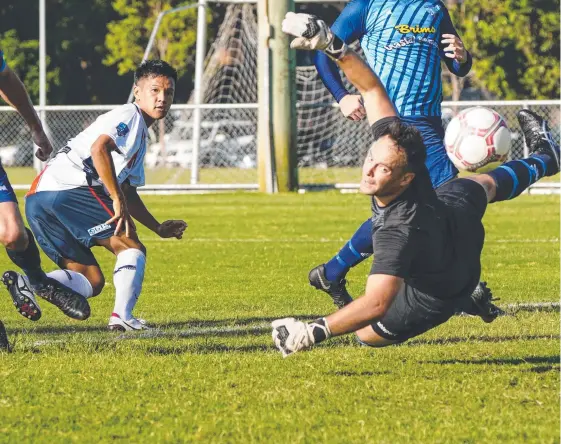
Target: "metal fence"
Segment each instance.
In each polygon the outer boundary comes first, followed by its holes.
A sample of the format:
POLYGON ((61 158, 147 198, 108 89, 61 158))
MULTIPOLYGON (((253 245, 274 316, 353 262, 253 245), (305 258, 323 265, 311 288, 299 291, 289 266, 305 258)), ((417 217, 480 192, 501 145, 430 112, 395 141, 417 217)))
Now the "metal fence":
MULTIPOLYGON (((357 170, 371 141, 371 135, 366 121, 355 123, 344 119, 336 106, 322 105, 308 106, 300 100, 297 115, 298 138, 297 144, 301 183, 329 184, 358 181, 357 170)), ((253 185, 257 183, 257 137, 257 104, 215 104, 201 106, 201 137, 198 154, 199 185, 212 184, 240 184, 253 185)), ((148 184, 182 185, 190 183, 193 160, 193 105, 175 105, 165 120, 154 124, 150 130, 149 140, 145 162, 148 184)), ((443 102, 443 121, 445 126, 456 113, 467 107, 478 105, 490 107, 502 114, 511 130, 513 143, 510 158, 526 157, 527 153, 515 116, 516 111, 523 107, 532 109, 544 116, 549 122, 558 140, 561 123, 561 101, 518 101, 514 102, 443 102)), ((5 167, 33 167, 33 147, 28 129, 20 116, 9 107, 0 107, 0 159, 5 167)), ((52 140, 56 148, 60 148, 89 125, 99 116, 116 106, 50 106, 44 108, 43 113, 52 140)))

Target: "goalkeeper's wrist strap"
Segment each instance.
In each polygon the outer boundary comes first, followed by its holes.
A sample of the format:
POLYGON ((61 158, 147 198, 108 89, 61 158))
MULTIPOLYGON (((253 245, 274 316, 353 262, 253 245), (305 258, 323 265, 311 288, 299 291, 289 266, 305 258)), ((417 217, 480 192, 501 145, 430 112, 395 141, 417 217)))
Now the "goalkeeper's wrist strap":
POLYGON ((311 328, 314 339, 314 343, 317 344, 327 339, 329 339, 332 335, 326 320, 325 318, 319 318, 309 324, 309 328, 311 328))
POLYGON ((339 60, 346 55, 348 49, 348 45, 338 37, 335 34, 331 33, 332 39, 328 47, 324 51, 331 59, 335 60, 339 60))

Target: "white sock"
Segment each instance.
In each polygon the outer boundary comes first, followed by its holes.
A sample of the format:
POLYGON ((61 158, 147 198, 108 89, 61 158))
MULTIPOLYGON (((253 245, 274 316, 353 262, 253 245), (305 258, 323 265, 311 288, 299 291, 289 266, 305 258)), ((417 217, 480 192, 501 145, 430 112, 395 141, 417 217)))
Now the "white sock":
POLYGON ((113 276, 113 279, 116 293, 115 300, 115 304, 113 312, 125 321, 129 320, 133 317, 132 311, 140 294, 144 277, 146 258, 143 252, 137 249, 128 249, 118 254, 113 276))
POLYGON ((71 270, 60 269, 47 273, 47 276, 54 279, 60 283, 80 294, 86 298, 89 298, 93 296, 93 289, 90 283, 86 277, 82 274, 71 270))

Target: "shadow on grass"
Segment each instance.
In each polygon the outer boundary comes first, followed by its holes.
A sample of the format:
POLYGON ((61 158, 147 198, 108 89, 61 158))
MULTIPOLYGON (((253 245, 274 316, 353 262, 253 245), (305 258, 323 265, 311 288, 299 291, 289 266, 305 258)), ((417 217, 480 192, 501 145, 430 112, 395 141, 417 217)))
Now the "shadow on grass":
POLYGON ((515 341, 537 340, 546 339, 560 339, 560 336, 551 334, 552 335, 545 334, 540 335, 519 335, 497 336, 473 336, 449 337, 432 339, 424 338, 415 338, 403 344, 406 346, 429 345, 442 345, 469 342, 488 342, 493 343, 515 341))
POLYGON ((208 344, 189 344, 191 345, 175 346, 166 347, 164 346, 157 346, 146 349, 145 353, 149 355, 157 355, 164 356, 171 355, 194 354, 206 354, 229 353, 250 353, 276 351, 276 348, 272 345, 259 344, 243 345, 208 344))
POLYGON ((464 364, 487 365, 511 365, 534 364, 558 364, 560 359, 559 355, 552 355, 550 356, 535 356, 520 358, 495 358, 473 359, 448 359, 442 360, 418 361, 421 363, 426 363, 443 365, 452 364, 464 364))

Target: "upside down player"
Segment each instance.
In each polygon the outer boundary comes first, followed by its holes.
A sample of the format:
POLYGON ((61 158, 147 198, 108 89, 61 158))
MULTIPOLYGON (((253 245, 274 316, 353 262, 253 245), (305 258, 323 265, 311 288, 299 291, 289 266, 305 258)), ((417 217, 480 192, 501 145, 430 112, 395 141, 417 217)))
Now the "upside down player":
MULTIPOLYGON (((7 176, 6 172, 0 163, 0 243, 5 246, 8 255, 14 264, 21 268, 29 277, 30 286, 37 295, 54 304, 69 317, 80 320, 86 319, 91 312, 87 300, 82 297, 44 273, 41 267, 40 255, 32 233, 24 225, 18 206, 17 199, 7 176)), ((47 160, 52 151, 52 146, 44 131, 40 120, 32 105, 26 89, 15 73, 9 67, 0 49, 0 94, 4 100, 15 108, 24 119, 30 130, 34 142, 38 147, 35 156, 43 161, 47 160)), ((40 318, 41 312, 32 292, 28 290, 25 294, 13 291, 10 292, 15 306, 19 313, 31 320, 36 320, 40 318)))
MULTIPOLYGON (((98 295, 104 287, 104 276, 90 248, 97 246, 103 246, 117 257, 113 277, 115 292, 115 305, 109 321, 109 330, 139 330, 148 328, 145 322, 133 316, 132 311, 141 292, 146 261, 146 249, 137 236, 131 217, 163 238, 181 238, 188 224, 181 220, 168 220, 160 224, 148 210, 137 193, 136 188, 144 185, 144 161, 148 128, 156 121, 166 116, 173 102, 177 73, 169 64, 160 60, 151 60, 141 64, 135 72, 134 103, 123 105, 101 116, 91 125, 62 148, 35 180, 26 199, 26 214, 31 228, 45 254, 62 269, 55 272, 55 279, 87 298, 98 295)), ((6 272, 16 277, 16 272, 6 272)))
MULTIPOLYGON (((448 69, 452 74, 463 77, 469 73, 472 63, 471 55, 465 48, 452 23, 447 9, 440 0, 350 0, 331 28, 333 33, 348 44, 359 39, 368 64, 380 79, 403 122, 413 125, 420 131, 427 150, 427 166, 433 186, 437 188, 455 177, 458 171, 447 156, 443 140, 444 132, 441 117, 442 87, 441 78, 441 61, 445 62, 448 69)), ((373 254, 372 233, 378 226, 376 220, 369 219, 360 226, 352 237, 333 258, 309 271, 309 279, 312 286, 329 294, 339 308, 353 300, 347 291, 345 277, 350 269, 373 254)), ((343 84, 336 64, 322 52, 318 52, 315 61, 319 76, 337 101, 343 114, 349 119, 358 120, 364 118, 364 109, 360 95, 349 94, 343 84)), ((489 292, 483 283, 477 292, 489 292)))
POLYGON ((359 340, 366 345, 380 347, 403 342, 445 322, 459 309, 492 321, 491 301, 476 305, 471 295, 480 278, 480 257, 484 241, 484 230, 481 220, 488 204, 516 197, 530 185, 545 176, 550 176, 559 172, 559 147, 553 140, 546 123, 542 118, 526 110, 518 111, 518 119, 531 154, 529 158, 508 162, 488 173, 451 181, 434 191, 425 164, 426 152, 420 132, 399 118, 380 80, 361 59, 330 31, 323 21, 307 14, 288 13, 283 23, 283 31, 297 37, 290 46, 297 49, 322 50, 336 61, 361 94, 375 141, 368 152, 362 171, 361 192, 372 197, 372 208, 381 225, 374 233, 374 262, 366 284, 365 294, 333 314, 308 324, 289 317, 272 322, 273 340, 284 356, 308 348, 330 337, 355 332, 359 340))

